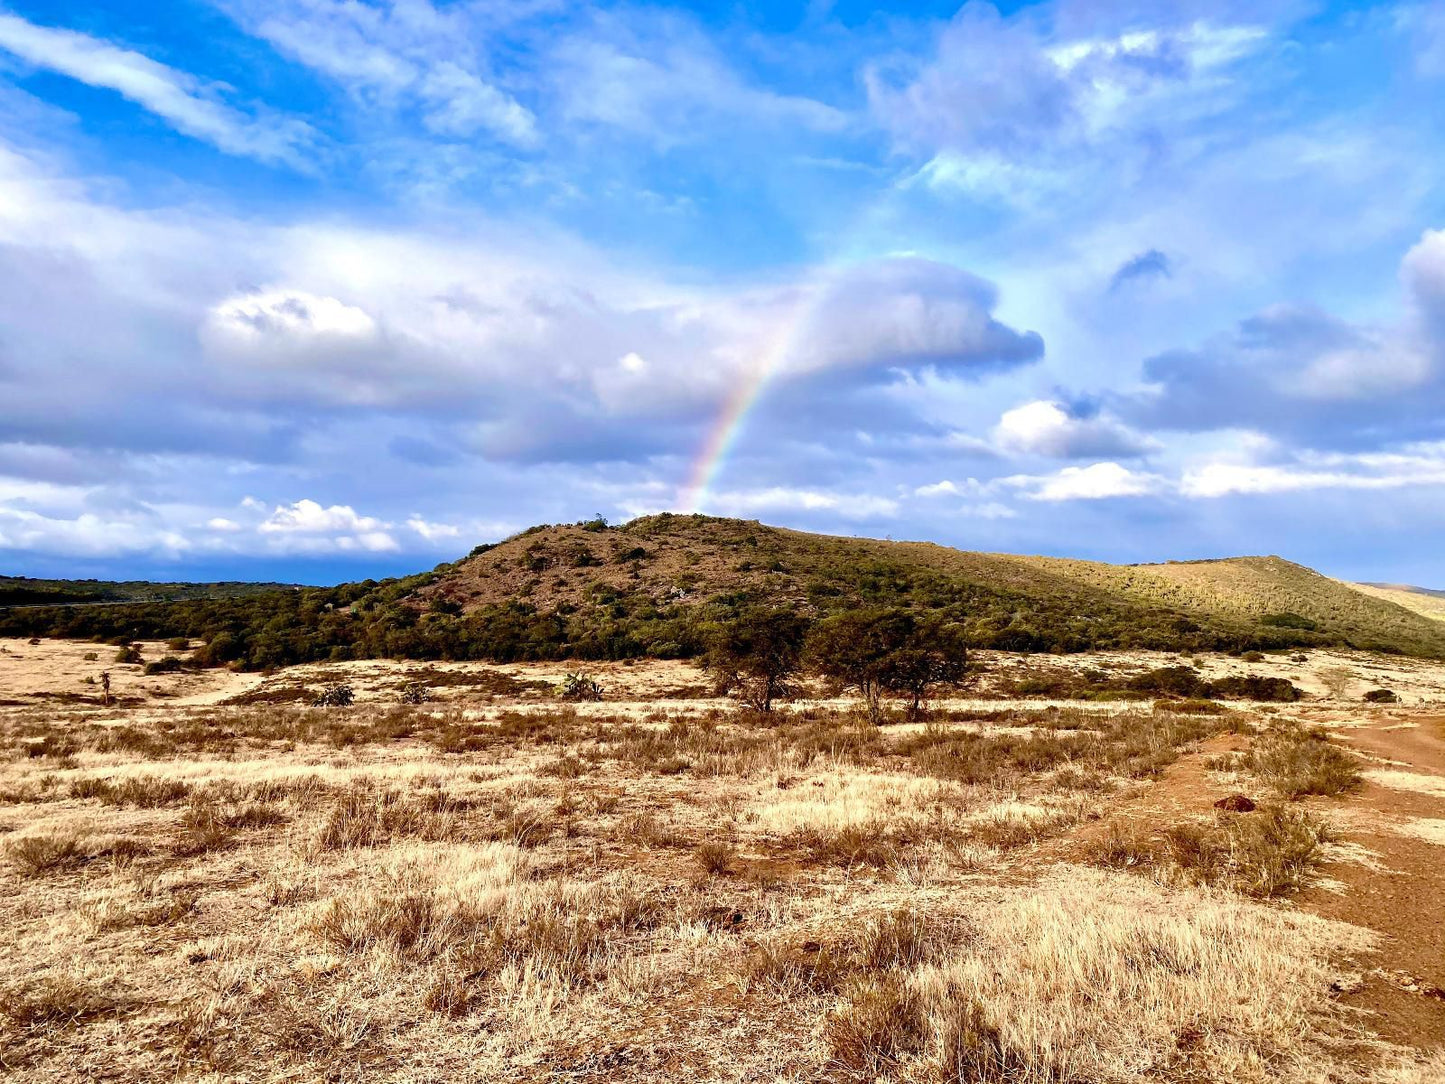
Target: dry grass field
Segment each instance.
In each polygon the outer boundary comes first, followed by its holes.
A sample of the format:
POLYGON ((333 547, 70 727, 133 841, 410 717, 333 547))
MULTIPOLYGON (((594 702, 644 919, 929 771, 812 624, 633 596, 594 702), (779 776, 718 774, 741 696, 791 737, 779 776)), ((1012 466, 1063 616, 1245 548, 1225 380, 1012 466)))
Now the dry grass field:
POLYGON ((967 695, 935 701, 927 722, 867 726, 850 702, 821 687, 763 717, 711 696, 703 674, 681 662, 597 667, 603 701, 568 705, 555 695, 565 666, 352 662, 249 675, 207 670, 147 675, 92 644, 10 641, 0 651, 0 1077, 18 1081, 677 1081, 1342 1082, 1420 1084, 1445 1080, 1445 721, 1445 665, 1344 653, 1193 659, 1203 675, 1285 675, 1308 694, 1295 704, 1050 700, 1011 693, 1057 668, 1132 673, 1181 660, 1140 654, 1037 659, 989 654, 967 695), (351 707, 310 707, 312 693, 342 681, 357 693, 351 707), (1256 803, 1247 813, 1214 808, 1231 795, 1256 803), (105 706, 95 683, 110 672, 115 702, 105 706), (1375 688, 1390 688, 1396 704, 1363 703, 1375 688), (427 689, 425 703, 399 703, 408 685, 427 689))

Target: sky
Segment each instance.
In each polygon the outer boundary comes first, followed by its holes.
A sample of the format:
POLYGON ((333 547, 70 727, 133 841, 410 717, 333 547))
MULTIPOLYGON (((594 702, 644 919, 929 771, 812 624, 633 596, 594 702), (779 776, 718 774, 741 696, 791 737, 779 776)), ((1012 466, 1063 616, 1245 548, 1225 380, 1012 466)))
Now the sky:
POLYGON ((1445 586, 1445 5, 1176 0, 877 5, 841 0, 664 5, 501 0, 0 0, 0 573, 57 576, 274 579, 319 583, 419 571, 536 523, 699 511, 835 533, 1130 562, 1273 552, 1343 578, 1445 586))

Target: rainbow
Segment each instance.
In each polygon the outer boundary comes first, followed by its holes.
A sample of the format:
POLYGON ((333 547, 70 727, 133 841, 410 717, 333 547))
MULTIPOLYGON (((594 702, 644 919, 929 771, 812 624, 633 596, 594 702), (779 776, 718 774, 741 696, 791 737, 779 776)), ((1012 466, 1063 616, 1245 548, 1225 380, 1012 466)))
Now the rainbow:
POLYGON ((836 235, 845 240, 832 257, 816 267, 810 278, 799 284, 797 301, 779 322, 751 371, 744 376, 726 399, 721 410, 706 435, 678 494, 677 507, 684 513, 700 512, 723 466, 746 427, 747 420, 810 325, 816 308, 827 296, 833 283, 859 259, 870 255, 858 246, 872 234, 872 228, 888 215, 889 198, 899 186, 894 183, 875 199, 865 204, 854 217, 850 226, 836 235))
POLYGON ((799 287, 799 298, 781 320, 761 351, 756 364, 737 383, 708 431, 679 492, 678 507, 684 513, 700 512, 721 469, 746 427, 747 418, 760 401, 803 335, 819 302, 826 296, 828 286, 843 267, 825 267, 808 282, 799 287))

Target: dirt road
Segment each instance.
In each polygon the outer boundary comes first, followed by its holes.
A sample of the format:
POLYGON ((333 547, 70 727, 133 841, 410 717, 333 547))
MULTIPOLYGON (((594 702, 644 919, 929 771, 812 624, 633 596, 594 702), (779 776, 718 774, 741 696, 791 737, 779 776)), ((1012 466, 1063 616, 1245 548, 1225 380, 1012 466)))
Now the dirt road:
POLYGON ((1372 929, 1384 935, 1378 953, 1363 963, 1363 987, 1342 995, 1342 1001, 1373 1013, 1371 1026, 1387 1039, 1423 1048, 1445 1048, 1445 718, 1381 713, 1361 725, 1335 731, 1336 737, 1367 760, 1366 784, 1358 794, 1320 804, 1342 806, 1339 819, 1345 839, 1367 848, 1377 869, 1352 860, 1328 863, 1323 872, 1337 886, 1312 888, 1298 899, 1299 906, 1323 916, 1372 929))

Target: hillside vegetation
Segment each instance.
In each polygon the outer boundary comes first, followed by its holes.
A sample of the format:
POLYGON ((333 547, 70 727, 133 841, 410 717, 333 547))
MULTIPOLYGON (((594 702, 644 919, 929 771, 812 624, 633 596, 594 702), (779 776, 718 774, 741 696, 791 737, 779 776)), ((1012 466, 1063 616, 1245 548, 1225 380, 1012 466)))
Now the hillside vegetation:
POLYGON ((188 583, 182 582, 121 581, 45 579, 26 577, 0 576, 0 606, 33 605, 82 605, 161 602, 255 596, 291 589, 290 584, 229 581, 188 583))
POLYGON ((1067 652, 1104 648, 1236 651, 1326 645, 1445 658, 1445 629, 1436 621, 1273 556, 1127 567, 1064 559, 964 552, 932 544, 823 536, 730 519, 663 514, 612 527, 601 521, 533 528, 495 546, 481 546, 465 559, 407 579, 158 605, 10 610, 0 614, 0 634, 96 637, 117 640, 187 636, 206 640, 199 661, 260 667, 308 661, 381 656, 497 660, 577 658, 688 657, 701 653, 715 624, 755 607, 785 608, 811 620, 858 607, 927 611, 963 625, 973 646, 1008 650, 1067 652))
POLYGON ((1414 612, 1436 621, 1445 622, 1445 591, 1427 589, 1413 586, 1365 583, 1349 585, 1368 595, 1394 603, 1414 612))
MULTIPOLYGON (((1445 653, 1445 632, 1422 616, 1275 556, 1123 567, 1079 560, 967 552, 932 544, 815 535, 738 520, 662 514, 608 529, 596 523, 536 528, 460 562, 417 591, 433 610, 475 614, 522 606, 539 613, 556 613, 590 628, 657 634, 681 615, 722 614, 750 602, 789 607, 820 615, 860 605, 952 610, 970 629, 974 644, 1004 649, 1054 651, 1116 646, 1239 650, 1324 643, 1431 656, 1445 653)), ((653 637, 647 646, 667 650, 673 643, 653 637)))

